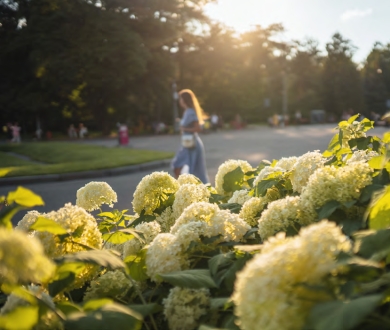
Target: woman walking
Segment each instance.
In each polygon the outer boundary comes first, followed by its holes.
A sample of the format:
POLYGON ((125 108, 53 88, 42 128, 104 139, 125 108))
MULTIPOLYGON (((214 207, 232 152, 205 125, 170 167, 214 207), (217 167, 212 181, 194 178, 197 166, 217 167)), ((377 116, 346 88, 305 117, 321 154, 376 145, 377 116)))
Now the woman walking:
POLYGON ((190 90, 186 89, 179 92, 179 101, 180 105, 184 110, 183 117, 180 122, 181 136, 181 146, 174 159, 173 160, 172 164, 176 178, 181 174, 183 167, 187 165, 189 169, 189 173, 194 175, 200 179, 204 184, 209 183, 205 160, 205 153, 203 144, 198 134, 199 133, 204 122, 203 117, 203 112, 194 93, 190 90))

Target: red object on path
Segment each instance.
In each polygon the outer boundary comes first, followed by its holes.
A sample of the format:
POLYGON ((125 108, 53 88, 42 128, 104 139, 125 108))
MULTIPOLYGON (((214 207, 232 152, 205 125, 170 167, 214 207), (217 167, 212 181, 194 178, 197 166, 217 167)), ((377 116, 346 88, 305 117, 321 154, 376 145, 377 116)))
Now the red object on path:
POLYGON ((120 145, 128 145, 129 141, 129 138, 128 129, 126 125, 121 125, 119 129, 119 141, 120 145))

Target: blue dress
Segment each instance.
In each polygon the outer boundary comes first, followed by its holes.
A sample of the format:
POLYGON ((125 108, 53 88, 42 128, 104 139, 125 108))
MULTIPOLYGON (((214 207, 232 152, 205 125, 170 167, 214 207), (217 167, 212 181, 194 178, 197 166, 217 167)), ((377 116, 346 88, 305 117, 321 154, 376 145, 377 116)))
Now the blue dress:
MULTIPOLYGON (((209 180, 206 167, 204 146, 198 134, 194 133, 183 132, 183 134, 194 134, 195 138, 196 144, 194 148, 186 148, 182 146, 180 148, 176 154, 172 162, 172 168, 181 168, 185 165, 189 165, 189 173, 194 175, 200 179, 204 184, 209 183, 209 180)), ((198 122, 198 118, 194 109, 189 108, 185 110, 183 117, 180 123, 181 127, 191 128, 194 122, 198 122)))

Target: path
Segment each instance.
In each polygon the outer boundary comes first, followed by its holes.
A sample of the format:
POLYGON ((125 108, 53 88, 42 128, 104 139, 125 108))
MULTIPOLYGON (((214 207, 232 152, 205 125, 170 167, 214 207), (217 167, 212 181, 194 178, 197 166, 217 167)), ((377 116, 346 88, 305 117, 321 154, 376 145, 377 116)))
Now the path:
MULTIPOLYGON (((254 167, 263 159, 271 160, 291 156, 298 156, 309 151, 318 150, 324 151, 335 132, 333 129, 335 125, 314 125, 312 126, 290 127, 279 129, 273 129, 266 127, 253 127, 240 131, 224 131, 201 136, 205 145, 208 173, 213 184, 219 165, 228 159, 239 159, 248 160, 254 167)), ((67 202, 75 203, 77 189, 88 183, 91 179, 82 179, 73 181, 30 184, 24 186, 41 195, 46 202, 46 206, 36 209, 40 211, 48 211, 59 208, 67 202)), ((131 209, 132 195, 141 178, 151 172, 147 171, 121 176, 95 179, 97 181, 105 181, 112 186, 118 195, 118 202, 115 207, 122 209, 131 209)), ((138 149, 148 149, 172 151, 176 151, 179 145, 179 136, 153 136, 151 137, 137 137, 131 139, 131 147, 138 149)), ((109 146, 116 146, 116 140, 87 140, 82 143, 99 144, 109 146)), ((0 187, 0 195, 5 194, 9 191, 15 189, 14 185, 0 187)), ((387 128, 378 128, 372 133, 382 137, 387 128)), ((171 171, 168 167, 160 170, 171 171)))

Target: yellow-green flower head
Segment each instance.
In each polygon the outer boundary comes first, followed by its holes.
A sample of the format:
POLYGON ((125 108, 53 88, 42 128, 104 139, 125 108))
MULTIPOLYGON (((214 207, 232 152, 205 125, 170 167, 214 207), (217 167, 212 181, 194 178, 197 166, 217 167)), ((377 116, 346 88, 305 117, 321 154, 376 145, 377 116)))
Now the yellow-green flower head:
POLYGON ((144 222, 140 224, 135 227, 136 230, 142 233, 143 238, 143 242, 136 238, 134 238, 124 243, 123 254, 123 259, 130 255, 134 255, 138 253, 145 245, 150 244, 153 240, 161 231, 161 227, 157 221, 153 221, 151 222, 144 222))
POLYGON ((238 190, 234 192, 232 196, 228 201, 228 203, 236 203, 241 205, 245 205, 243 204, 250 199, 251 199, 251 196, 248 195, 249 191, 245 189, 243 190, 238 190))
POLYGON ((109 298, 115 299, 116 298, 120 298, 126 295, 128 291, 132 286, 131 282, 122 271, 118 270, 113 271, 109 271, 102 275, 98 278, 91 281, 90 285, 86 291, 84 297, 84 302, 92 299, 109 298))
POLYGON ((336 256, 342 251, 348 252, 351 248, 349 240, 333 222, 323 221, 301 229, 299 236, 287 239, 283 242, 284 233, 280 233, 270 243, 266 245, 262 252, 249 261, 242 271, 238 273, 232 298, 235 304, 235 313, 238 318, 240 329, 245 330, 261 329, 266 330, 298 330, 302 328, 311 309, 316 303, 332 298, 321 292, 310 289, 310 286, 317 286, 322 284, 327 274, 336 267, 336 256))
POLYGON ((241 240, 250 227, 247 223, 236 214, 232 214, 229 210, 220 210, 217 205, 203 202, 195 203, 187 207, 171 229, 171 233, 179 236, 179 232, 184 225, 191 223, 198 222, 202 223, 201 229, 196 230, 198 236, 202 235, 203 236, 208 237, 221 236, 221 241, 229 242, 230 241, 237 241, 241 240))
POLYGON ((217 193, 223 195, 228 193, 223 189, 224 181, 224 177, 225 175, 239 167, 241 168, 244 173, 248 172, 252 170, 252 166, 246 161, 242 160, 228 160, 219 166, 217 174, 216 173, 215 181, 217 193))
POLYGON ((190 184, 202 184, 202 182, 195 176, 191 174, 181 174, 178 178, 177 180, 179 184, 179 185, 190 184))
POLYGON ((286 198, 271 202, 268 206, 267 209, 263 211, 259 220, 258 221, 258 232, 262 239, 265 240, 270 237, 281 231, 285 231, 295 222, 299 222, 300 198, 299 196, 294 197, 288 196, 286 198))
POLYGON ((210 295, 209 290, 204 288, 200 289, 193 289, 176 287, 171 289, 167 298, 163 300, 164 310, 164 314, 168 322, 169 328, 171 330, 180 330, 184 329, 189 330, 197 329, 199 325, 199 320, 201 316, 207 314, 210 304, 210 295))
POLYGON ((185 208, 194 203, 199 202, 208 202, 210 197, 210 192, 205 185, 201 184, 182 184, 178 190, 175 195, 175 199, 172 207, 173 211, 173 215, 176 219, 180 217, 185 208))
MULTIPOLYGON (((48 310, 44 313, 39 315, 39 319, 37 324, 32 328, 35 330, 62 330, 64 329, 63 325, 61 321, 55 313, 51 310, 48 310)), ((6 304, 2 307, 0 314, 5 316, 9 313, 15 310, 16 308, 30 305, 30 303, 25 300, 17 295, 12 294, 7 297, 6 304)), ((39 286, 32 285, 27 287, 27 290, 37 296, 44 301, 46 305, 55 310, 55 305, 50 295, 45 292, 43 288, 39 286)))
POLYGON ((102 204, 107 204, 111 207, 113 207, 113 203, 117 203, 117 195, 110 185, 105 182, 90 182, 83 187, 78 190, 77 193, 76 205, 83 208, 88 211, 98 210, 102 204))
POLYGON ((57 236, 47 232, 33 232, 33 236, 39 239, 43 245, 47 255, 54 258, 62 256, 66 254, 83 251, 87 249, 79 244, 74 244, 73 241, 97 249, 102 249, 102 235, 98 228, 97 223, 93 216, 80 207, 72 205, 69 203, 57 211, 53 211, 45 214, 44 216, 49 219, 54 221, 60 225, 70 233, 82 229, 81 234, 70 238, 65 238, 63 242, 60 241, 57 236))
POLYGON ((308 181, 310 176, 319 168, 323 167, 326 160, 318 150, 313 152, 309 152, 299 157, 292 170, 292 174, 290 178, 294 191, 301 193, 306 185, 308 181))
POLYGON ((319 169, 311 176, 306 187, 301 196, 302 206, 302 210, 316 209, 324 205, 331 200, 342 202, 347 202, 358 198, 363 188, 372 183, 372 170, 367 163, 359 162, 355 162, 340 168, 329 166, 319 169))
POLYGON ((44 218, 45 214, 42 214, 34 210, 35 211, 30 211, 26 213, 24 217, 20 220, 15 228, 15 230, 19 230, 25 232, 29 232, 30 230, 30 226, 35 223, 38 218, 39 217, 43 216, 44 218))
POLYGON ((350 164, 357 162, 366 162, 370 160, 370 159, 379 155, 378 153, 374 151, 364 150, 356 150, 352 155, 347 161, 347 162, 345 163, 350 164))
POLYGON ((280 167, 276 167, 266 166, 261 170, 256 178, 253 183, 253 186, 257 186, 258 183, 265 179, 271 174, 277 172, 284 172, 284 170, 280 167))
POLYGON ((211 204, 206 202, 201 202, 192 204, 185 209, 184 210, 181 215, 176 221, 174 225, 172 226, 171 231, 172 234, 175 234, 181 226, 190 222, 195 221, 202 221, 206 223, 210 223, 212 217, 220 211, 219 207, 215 204, 211 204))
POLYGON ((250 198, 247 202, 245 202, 241 210, 239 215, 245 222, 251 226, 256 226, 256 225, 261 213, 268 202, 267 198, 263 197, 252 197, 254 198, 250 198))
POLYGON ((39 241, 21 231, 9 231, 0 227, 0 281, 12 284, 23 283, 28 283, 32 282, 37 283, 43 283, 50 279, 55 269, 55 265, 45 256, 43 247, 39 241))
POLYGON ((167 194, 174 194, 179 188, 179 183, 171 176, 165 172, 155 172, 151 174, 144 177, 138 185, 135 191, 133 196, 134 198, 132 203, 134 211, 139 214, 144 210, 146 214, 153 214, 153 211, 160 206, 160 200, 165 198, 167 194))
POLYGON ((162 280, 158 275, 182 270, 182 266, 186 266, 186 260, 183 259, 181 245, 177 240, 177 236, 167 233, 163 233, 157 235, 151 243, 147 251, 146 256, 146 262, 147 274, 153 281, 158 282, 162 280))
POLYGON ((284 158, 283 156, 275 165, 275 167, 278 167, 284 170, 285 171, 291 171, 295 164, 298 160, 298 157, 290 157, 284 158))

